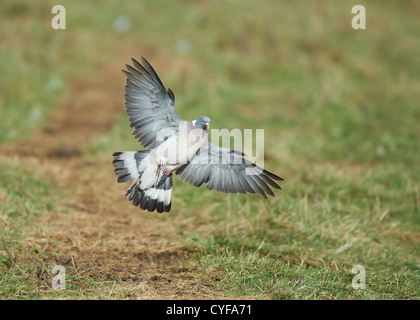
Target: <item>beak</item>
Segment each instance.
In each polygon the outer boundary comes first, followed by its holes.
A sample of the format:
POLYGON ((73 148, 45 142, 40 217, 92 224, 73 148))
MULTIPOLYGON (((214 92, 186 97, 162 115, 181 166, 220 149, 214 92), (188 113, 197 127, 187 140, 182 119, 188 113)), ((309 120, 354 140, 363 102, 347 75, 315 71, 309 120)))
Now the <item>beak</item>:
POLYGON ((209 123, 205 123, 207 128, 209 128, 209 123))

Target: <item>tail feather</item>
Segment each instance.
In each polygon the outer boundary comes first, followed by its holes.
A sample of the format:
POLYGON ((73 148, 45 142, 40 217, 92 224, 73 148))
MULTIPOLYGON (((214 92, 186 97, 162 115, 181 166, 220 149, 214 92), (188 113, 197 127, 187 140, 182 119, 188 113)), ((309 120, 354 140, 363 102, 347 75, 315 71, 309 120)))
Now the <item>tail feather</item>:
MULTIPOLYGON (((147 169, 147 165, 141 165, 143 160, 149 155, 150 151, 148 150, 142 150, 144 151, 130 152, 118 152, 113 154, 114 157, 113 164, 115 168, 115 172, 118 177, 118 182, 125 182, 135 179, 125 194, 134 206, 138 206, 143 210, 147 210, 151 212, 156 210, 158 213, 169 212, 171 208, 173 179, 172 173, 168 176, 164 175, 158 182, 150 184, 151 183, 146 183, 147 187, 143 189, 141 188, 143 175, 147 169)), ((146 180, 149 180, 147 174, 145 174, 146 180)))
POLYGON ((139 178, 143 172, 138 170, 141 163, 149 154, 151 150, 141 150, 143 151, 125 152, 117 152, 112 155, 116 158, 113 161, 114 171, 118 177, 118 182, 120 183, 129 181, 135 179, 139 178))
POLYGON ((126 196, 128 196, 128 200, 132 202, 134 206, 139 206, 143 210, 147 210, 151 212, 155 211, 155 210, 159 213, 165 212, 169 212, 171 208, 172 196, 173 177, 172 173, 168 176, 164 176, 164 178, 150 188, 146 190, 142 190, 140 187, 140 183, 138 180, 134 181, 132 186, 127 190, 126 196))

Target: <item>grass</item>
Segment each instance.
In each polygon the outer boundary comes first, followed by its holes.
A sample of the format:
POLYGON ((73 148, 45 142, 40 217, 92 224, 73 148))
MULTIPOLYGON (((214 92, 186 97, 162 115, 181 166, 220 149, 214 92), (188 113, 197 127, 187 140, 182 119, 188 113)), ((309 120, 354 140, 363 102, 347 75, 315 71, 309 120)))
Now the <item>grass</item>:
MULTIPOLYGON (((27 137, 37 128, 45 124, 49 113, 70 82, 120 54, 112 43, 139 43, 137 47, 167 58, 166 65, 155 65, 153 54, 146 57, 155 67, 163 82, 175 92, 177 112, 185 119, 195 119, 204 114, 211 116, 213 128, 265 128, 265 167, 286 179, 275 198, 265 201, 256 196, 229 196, 194 188, 176 179, 173 209, 174 221, 184 238, 184 246, 197 251, 195 263, 202 274, 217 273, 220 278, 216 285, 228 295, 276 299, 420 299, 420 171, 419 167, 420 71, 418 36, 420 8, 416 1, 370 1, 366 3, 367 29, 361 32, 351 29, 351 7, 359 2, 314 1, 304 5, 290 2, 267 1, 263 6, 250 1, 172 2, 161 1, 116 3, 105 0, 103 4, 63 1, 68 13, 67 31, 52 31, 48 24, 51 18, 49 2, 41 5, 20 1, 6 1, 1 4, 3 45, 0 51, 0 143, 27 137), (354 290, 351 286, 353 265, 364 265, 366 272, 366 290, 354 290), (119 14, 131 17, 131 31, 117 35, 112 24, 119 14), (191 218, 196 232, 184 228, 183 218, 191 218)), ((1 203, 1 216, 8 226, 1 232, 14 250, 26 250, 22 236, 18 236, 22 223, 53 207, 52 186, 42 182, 42 178, 11 163, 5 163, 0 174, 0 197, 8 200, 1 203)), ((110 132, 94 139, 84 153, 83 157, 96 158, 121 150, 138 150, 138 144, 131 138, 125 115, 121 115, 110 132)), ((30 262, 19 269, 9 267, 7 255, 2 255, 1 298, 29 298, 36 288, 27 281, 35 268, 30 262)), ((52 298, 107 298, 112 287, 119 293, 119 282, 90 283, 86 291, 70 277, 71 291, 50 293, 52 298)), ((127 60, 143 52, 125 52, 127 60)))
MULTIPOLYGON (((21 299, 25 300, 40 299, 109 299, 113 293, 113 288, 116 282, 108 281, 95 281, 87 277, 79 276, 74 269, 66 273, 66 281, 64 290, 55 290, 51 289, 51 283, 54 276, 50 265, 40 266, 36 264, 27 263, 27 264, 22 263, 16 266, 11 267, 6 271, 1 271, 1 282, 2 290, 1 295, 2 299, 21 299)), ((125 297, 130 292, 120 292, 117 298, 125 297)), ((133 286, 133 290, 138 290, 133 286)))
POLYGON ((10 163, 2 163, 0 166, 0 195, 1 199, 0 208, 0 217, 3 224, 2 231, 9 235, 17 235, 21 227, 29 221, 33 217, 40 214, 46 210, 51 210, 54 206, 52 194, 53 187, 44 182, 39 176, 33 172, 23 169, 10 163))
POLYGON ((315 266, 303 259, 297 264, 287 262, 256 253, 238 254, 233 254, 229 252, 217 252, 219 253, 201 257, 203 267, 210 271, 217 265, 219 269, 223 271, 224 278, 219 280, 220 286, 231 293, 240 296, 247 295, 275 299, 315 299, 320 300, 365 299, 417 299, 419 293, 418 288, 418 279, 411 272, 401 272, 397 273, 387 272, 379 272, 371 273, 367 272, 366 289, 353 289, 352 280, 355 275, 351 270, 333 269, 325 265, 321 266, 315 266))

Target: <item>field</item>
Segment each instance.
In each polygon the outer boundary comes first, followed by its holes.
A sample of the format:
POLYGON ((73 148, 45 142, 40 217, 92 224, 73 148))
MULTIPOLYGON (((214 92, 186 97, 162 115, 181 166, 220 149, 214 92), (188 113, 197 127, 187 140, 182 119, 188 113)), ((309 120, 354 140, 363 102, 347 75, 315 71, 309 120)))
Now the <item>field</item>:
POLYGON ((1 0, 0 13, 0 299, 324 299, 420 299, 420 45, 420 3, 416 1, 213 1, 60 1, 66 10, 66 30, 54 30, 51 26, 53 1, 1 0), (125 64, 143 55, 155 68, 165 86, 172 89, 176 97, 175 108, 182 118, 192 120, 204 115, 211 117, 211 128, 264 129, 264 167, 285 179, 275 197, 266 200, 256 195, 227 195, 192 186, 175 177, 172 211, 168 214, 148 213, 132 206, 123 195, 129 185, 117 183, 112 163, 112 152, 141 149, 131 134, 124 106, 125 64), (366 30, 353 30, 351 7, 362 3, 366 9, 366 30), (67 285, 62 291, 52 288, 54 265, 64 265, 67 285), (352 288, 355 265, 365 268, 366 289, 352 288))

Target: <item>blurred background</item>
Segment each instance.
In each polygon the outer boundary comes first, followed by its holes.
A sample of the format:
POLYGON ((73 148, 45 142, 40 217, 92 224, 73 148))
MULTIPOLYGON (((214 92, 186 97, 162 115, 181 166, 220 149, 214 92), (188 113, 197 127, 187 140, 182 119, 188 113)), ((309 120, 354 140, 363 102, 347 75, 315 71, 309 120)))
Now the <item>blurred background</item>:
MULTIPOLYGON (((71 215, 72 210, 57 202, 66 188, 38 168, 49 158, 70 159, 83 163, 99 161, 94 176, 108 175, 100 189, 106 192, 112 182, 116 198, 122 198, 118 209, 126 215, 139 215, 151 223, 171 223, 177 230, 165 237, 177 236, 183 247, 200 253, 195 261, 202 273, 219 272, 224 280, 217 288, 229 295, 269 298, 419 298, 420 240, 420 125, 420 18, 419 1, 224 1, 185 0, 181 1, 42 1, 2 0, 0 7, 0 146, 3 150, 0 165, 0 209, 4 227, 2 234, 18 252, 24 245, 23 227, 30 234, 44 213, 60 213, 59 208, 71 215), (229 196, 194 188, 176 179, 173 208, 169 217, 161 218, 137 212, 123 197, 125 186, 116 184, 110 163, 113 152, 140 148, 132 136, 125 113, 123 94, 125 80, 121 68, 143 55, 153 66, 164 84, 175 92, 177 111, 183 119, 195 119, 204 114, 212 119, 212 128, 265 129, 265 167, 285 179, 283 190, 267 201, 256 196, 229 196), (367 270, 369 289, 357 294, 351 288, 351 267, 361 263, 367 270), (366 30, 354 30, 351 25, 353 5, 364 4, 366 11, 366 30), (53 30, 51 8, 58 3, 66 8, 66 30, 53 30), (326 268, 335 272, 340 281, 319 281, 326 268), (306 278, 306 287, 297 291, 295 281, 306 278), (273 286, 274 275, 280 286, 273 286)), ((52 255, 51 249, 44 249, 45 256, 52 255)), ((55 253, 61 250, 58 242, 55 253)))

